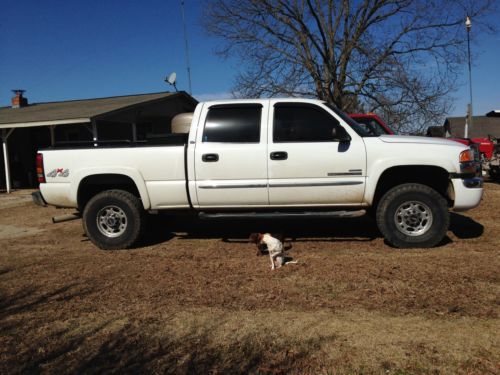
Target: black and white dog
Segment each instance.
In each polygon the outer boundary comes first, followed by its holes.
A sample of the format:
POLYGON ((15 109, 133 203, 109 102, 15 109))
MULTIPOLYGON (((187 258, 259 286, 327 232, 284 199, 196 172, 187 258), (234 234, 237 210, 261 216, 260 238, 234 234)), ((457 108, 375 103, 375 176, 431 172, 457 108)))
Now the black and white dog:
POLYGON ((283 243, 278 239, 272 236, 268 233, 252 233, 249 238, 249 242, 256 244, 258 249, 257 255, 263 255, 267 249, 269 254, 271 263, 271 270, 273 270, 287 264, 296 264, 298 261, 287 261, 285 256, 283 243))

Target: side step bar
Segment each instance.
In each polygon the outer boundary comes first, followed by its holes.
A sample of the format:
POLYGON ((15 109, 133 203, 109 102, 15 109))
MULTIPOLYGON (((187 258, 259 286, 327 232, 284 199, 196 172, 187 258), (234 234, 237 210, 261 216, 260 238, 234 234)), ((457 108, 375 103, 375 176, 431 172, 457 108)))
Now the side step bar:
POLYGON ((365 210, 348 211, 344 210, 345 211, 325 211, 313 212, 315 211, 307 212, 308 211, 302 212, 229 212, 223 213, 201 212, 198 214, 200 219, 205 220, 211 220, 242 219, 295 219, 306 218, 310 219, 319 218, 351 218, 363 216, 366 212, 365 210))

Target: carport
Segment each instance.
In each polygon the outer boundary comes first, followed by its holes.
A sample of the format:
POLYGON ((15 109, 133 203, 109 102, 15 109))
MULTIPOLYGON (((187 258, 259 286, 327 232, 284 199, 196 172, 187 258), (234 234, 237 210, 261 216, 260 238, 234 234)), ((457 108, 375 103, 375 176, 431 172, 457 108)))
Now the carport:
POLYGON ((170 132, 170 121, 176 114, 194 111, 197 101, 185 92, 172 93, 168 92, 101 98, 44 103, 27 104, 27 99, 22 97, 22 90, 18 90, 12 101, 13 106, 0 108, 0 123, 5 181, 5 189, 9 194, 12 189, 12 166, 8 156, 15 154, 18 167, 14 172, 27 175, 28 185, 35 175, 34 165, 36 149, 64 144, 71 144, 96 141, 95 146, 102 140, 117 140, 131 142, 162 135, 170 132), (17 142, 11 142, 17 129, 24 129, 17 142), (32 137, 36 129, 37 133, 32 137))

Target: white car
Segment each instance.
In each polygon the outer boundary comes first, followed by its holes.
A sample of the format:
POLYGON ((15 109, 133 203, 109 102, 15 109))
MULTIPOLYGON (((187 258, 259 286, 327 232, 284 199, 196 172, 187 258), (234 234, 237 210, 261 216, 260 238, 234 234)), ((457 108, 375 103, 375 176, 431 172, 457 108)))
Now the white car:
POLYGON ((82 217, 84 229, 93 243, 103 249, 129 248, 138 240, 145 224, 144 212, 192 210, 204 218, 263 217, 296 217, 303 220, 315 216, 346 216, 351 211, 363 209, 375 216, 378 227, 388 242, 397 247, 433 247, 445 237, 449 222, 449 210, 462 211, 476 207, 480 202, 483 192, 480 165, 469 148, 456 142, 433 138, 388 135, 376 136, 366 134, 362 127, 338 109, 322 101, 302 99, 257 99, 253 100, 230 100, 199 103, 194 113, 180 115, 173 120, 172 133, 161 142, 124 145, 93 143, 80 148, 40 150, 37 157, 41 190, 35 196, 36 201, 62 207, 75 207, 82 217))

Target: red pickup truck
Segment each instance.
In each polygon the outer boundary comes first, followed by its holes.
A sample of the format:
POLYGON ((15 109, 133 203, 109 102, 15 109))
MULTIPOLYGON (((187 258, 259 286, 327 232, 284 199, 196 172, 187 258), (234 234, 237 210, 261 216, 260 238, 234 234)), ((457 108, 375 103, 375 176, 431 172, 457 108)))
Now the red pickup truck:
POLYGON ((364 127, 367 131, 375 136, 384 135, 384 134, 395 135, 394 131, 387 126, 377 115, 372 113, 366 114, 350 114, 349 116, 364 127))

